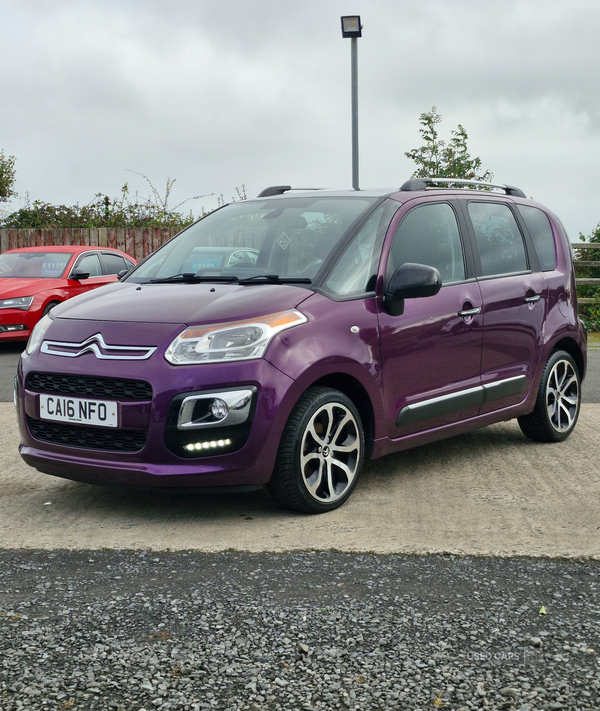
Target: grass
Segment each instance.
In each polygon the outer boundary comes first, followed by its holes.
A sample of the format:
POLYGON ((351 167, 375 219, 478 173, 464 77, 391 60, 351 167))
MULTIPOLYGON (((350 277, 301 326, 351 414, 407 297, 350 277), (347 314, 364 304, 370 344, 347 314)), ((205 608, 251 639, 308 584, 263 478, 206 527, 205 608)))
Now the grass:
POLYGON ((600 347, 600 333, 588 333, 588 345, 593 346, 600 347))

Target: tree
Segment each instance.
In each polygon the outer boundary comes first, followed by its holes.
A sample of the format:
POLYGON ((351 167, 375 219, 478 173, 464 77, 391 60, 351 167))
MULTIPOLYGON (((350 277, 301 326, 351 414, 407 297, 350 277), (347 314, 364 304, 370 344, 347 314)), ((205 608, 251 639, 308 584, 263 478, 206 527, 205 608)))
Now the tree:
MULTIPOLYGON (((26 228, 33 229, 56 228, 139 228, 155 226, 184 228, 195 220, 191 210, 186 214, 178 210, 191 200, 198 200, 209 195, 198 195, 185 199, 172 208, 169 203, 176 179, 167 178, 164 192, 160 192, 145 174, 134 171, 127 171, 140 175, 148 184, 151 194, 145 199, 137 193, 131 197, 128 182, 123 185, 120 196, 111 199, 107 194, 97 193, 91 202, 86 205, 56 205, 38 200, 30 201, 28 192, 25 198, 23 207, 11 214, 5 209, 0 211, 0 228, 26 228)), ((17 194, 13 190, 15 175, 14 165, 15 159, 12 155, 5 158, 4 151, 0 151, 0 203, 17 194)), ((236 197, 231 198, 232 202, 246 199, 245 185, 236 188, 236 197)), ((226 204, 222 194, 217 200, 218 206, 226 204)), ((201 206, 201 216, 205 216, 208 212, 201 206)))
POLYGON ((14 191, 15 175, 15 156, 6 156, 3 149, 0 153, 0 202, 7 202, 11 197, 16 196, 16 192, 14 191))
POLYGON ((493 178, 493 174, 489 171, 482 172, 482 163, 479 157, 471 158, 468 151, 467 144, 468 136, 463 126, 459 124, 456 130, 451 130, 451 137, 448 143, 441 139, 436 128, 442 119, 434 105, 431 110, 420 115, 420 133, 424 141, 423 145, 405 153, 407 157, 414 161, 417 167, 412 177, 416 178, 429 177, 455 177, 461 179, 476 180, 490 182, 493 178))

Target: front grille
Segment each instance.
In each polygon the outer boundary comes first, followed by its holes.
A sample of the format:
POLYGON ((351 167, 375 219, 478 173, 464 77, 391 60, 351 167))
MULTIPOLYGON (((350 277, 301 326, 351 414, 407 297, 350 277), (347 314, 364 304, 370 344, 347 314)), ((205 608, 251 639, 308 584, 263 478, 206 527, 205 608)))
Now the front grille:
POLYGON ((134 401, 146 401, 152 399, 152 387, 149 382, 134 380, 50 373, 34 372, 27 377, 26 389, 46 393, 75 395, 84 397, 103 398, 134 401))
POLYGON ((147 432, 138 430, 115 430, 58 423, 39 420, 28 417, 27 421, 30 432, 35 439, 59 445, 96 450, 122 452, 137 452, 143 448, 147 439, 147 432))

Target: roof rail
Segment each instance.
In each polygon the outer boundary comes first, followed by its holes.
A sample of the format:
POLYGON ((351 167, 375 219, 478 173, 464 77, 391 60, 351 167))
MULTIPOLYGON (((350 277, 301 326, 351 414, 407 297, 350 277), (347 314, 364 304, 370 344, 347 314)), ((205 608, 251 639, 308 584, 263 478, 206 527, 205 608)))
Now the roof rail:
POLYGON ((285 186, 271 186, 266 188, 259 193, 257 198, 279 195, 292 190, 303 191, 321 190, 323 188, 293 188, 289 185, 285 186))
POLYGON ((424 190, 436 183, 448 183, 455 184, 478 187, 484 187, 502 190, 508 195, 519 197, 526 198, 525 193, 520 189, 516 187, 503 184, 495 184, 484 181, 470 180, 442 177, 426 177, 422 178, 411 179, 407 181, 401 186, 400 190, 405 191, 424 190))
POLYGON ((291 186, 274 186, 268 187, 263 190, 259 193, 257 197, 264 197, 282 194, 290 190, 291 190, 291 186))

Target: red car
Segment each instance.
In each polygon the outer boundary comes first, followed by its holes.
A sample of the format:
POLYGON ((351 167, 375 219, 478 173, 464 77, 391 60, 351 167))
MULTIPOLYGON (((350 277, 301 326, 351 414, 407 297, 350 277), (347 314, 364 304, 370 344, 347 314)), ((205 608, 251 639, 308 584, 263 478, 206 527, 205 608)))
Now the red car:
POLYGON ((36 247, 8 250, 0 255, 0 340, 26 340, 35 325, 51 308, 68 299, 117 280, 117 274, 134 266, 138 262, 127 254, 116 249, 82 246, 55 246, 51 247, 36 247))

